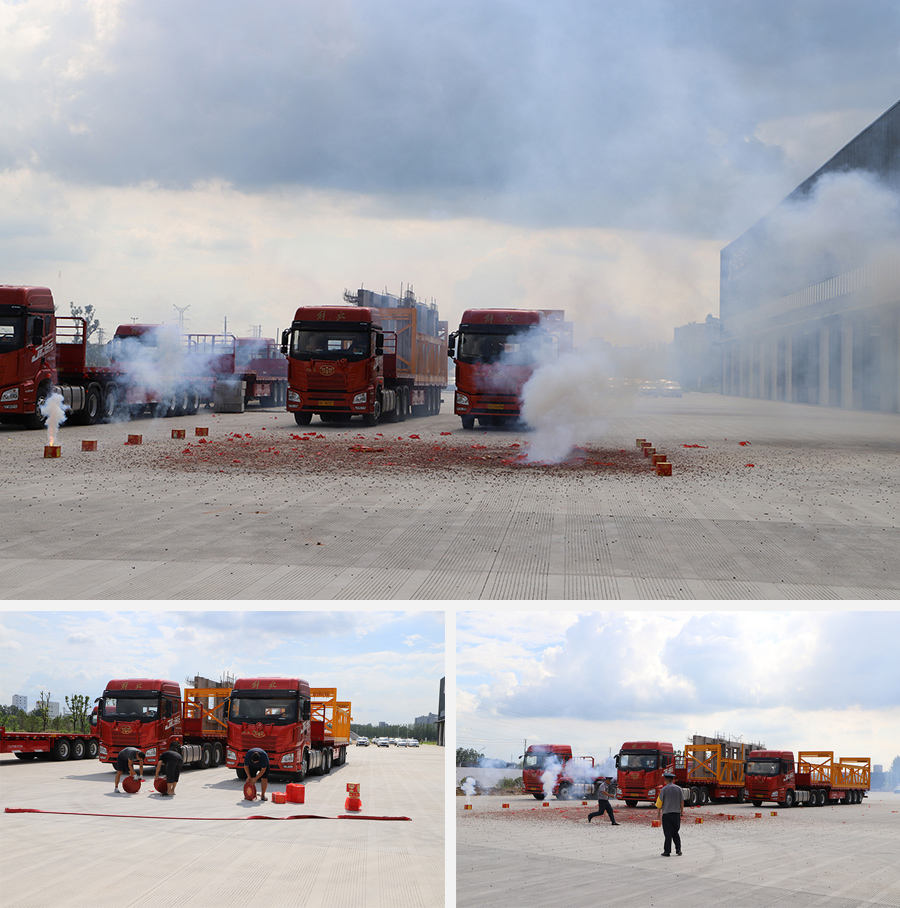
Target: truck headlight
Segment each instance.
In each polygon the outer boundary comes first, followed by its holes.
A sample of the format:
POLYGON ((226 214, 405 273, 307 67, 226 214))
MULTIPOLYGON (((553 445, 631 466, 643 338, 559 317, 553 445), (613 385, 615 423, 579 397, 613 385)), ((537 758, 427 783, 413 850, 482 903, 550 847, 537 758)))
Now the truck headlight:
POLYGON ((647 793, 649 797, 652 797, 656 795, 657 791, 654 787, 653 789, 650 789, 647 793))
POLYGON ((290 753, 282 756, 281 761, 280 759, 281 764, 294 764, 294 753, 290 753))
POLYGON ((229 748, 226 752, 226 760, 231 761, 236 761, 237 757, 235 751, 229 748))
POLYGON ((457 392, 456 397, 456 406, 469 407, 469 400, 467 396, 463 394, 457 392))
POLYGON ((778 798, 779 793, 778 791, 775 791, 771 792, 770 796, 773 800, 777 800, 778 798))
POLYGON ((301 396, 298 391, 293 390, 289 390, 287 394, 287 399, 292 402, 301 403, 301 396))
POLYGON ((145 751, 145 755, 148 760, 152 758, 155 759, 157 754, 157 748, 153 747, 145 751))
POLYGON ((362 392, 355 395, 353 399, 353 404, 363 404, 367 402, 368 392, 362 392))
POLYGON ((99 747, 99 755, 101 758, 106 756, 108 752, 106 746, 102 744, 99 747))
POLYGON ((15 401, 19 399, 19 388, 15 387, 4 391, 0 397, 0 401, 7 402, 15 401))

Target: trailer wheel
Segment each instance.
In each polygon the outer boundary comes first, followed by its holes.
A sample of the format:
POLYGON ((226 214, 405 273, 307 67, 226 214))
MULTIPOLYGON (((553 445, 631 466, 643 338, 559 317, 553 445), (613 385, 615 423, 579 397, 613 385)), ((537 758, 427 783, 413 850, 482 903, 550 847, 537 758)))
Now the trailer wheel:
POLYGON ((223 762, 224 754, 223 748, 221 743, 217 742, 213 745, 212 752, 212 766, 215 768, 219 767, 223 762))
POLYGON ((90 759, 96 759, 99 754, 99 744, 96 739, 90 739, 87 743, 87 757, 90 759))
POLYGON ((209 769, 212 763, 212 748, 210 744, 204 743, 201 748, 200 761, 200 769, 209 769))
POLYGON ((64 738, 58 738, 53 746, 52 754, 55 761, 64 761, 70 758, 71 750, 71 745, 69 740, 64 738))
POLYGON ((71 759, 80 760, 84 758, 86 751, 85 743, 83 739, 77 738, 72 741, 72 746, 71 759))

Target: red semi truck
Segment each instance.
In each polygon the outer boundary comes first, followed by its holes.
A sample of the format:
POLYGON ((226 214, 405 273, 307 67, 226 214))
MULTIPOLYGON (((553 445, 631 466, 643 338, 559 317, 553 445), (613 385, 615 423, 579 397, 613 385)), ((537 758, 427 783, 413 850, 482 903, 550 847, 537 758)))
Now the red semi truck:
POLYGON ((458 330, 451 334, 448 354, 455 362, 455 391, 454 413, 460 417, 464 429, 473 429, 476 419, 481 426, 503 426, 520 420, 522 390, 539 362, 559 353, 559 335, 548 330, 544 313, 540 310, 498 309, 470 309, 465 311, 458 330))
POLYGON ((833 752, 817 751, 799 752, 795 765, 793 752, 757 749, 750 753, 745 765, 745 774, 748 797, 756 807, 761 806, 764 801, 772 801, 785 808, 803 804, 810 806, 823 806, 828 803, 857 804, 861 803, 870 785, 871 760, 866 757, 842 757, 835 761, 833 752))
POLYGON ((409 294, 403 299, 360 289, 356 294, 345 294, 346 306, 304 306, 297 308, 291 328, 282 332, 282 351, 288 358, 287 411, 292 412, 298 425, 308 425, 315 414, 325 422, 343 421, 359 414, 366 425, 374 426, 381 420, 405 420, 408 415, 436 415, 440 412, 441 392, 447 383, 447 324, 438 320, 437 308, 420 304, 409 294))
POLYGON ((97 735, 93 733, 59 732, 52 731, 32 732, 6 731, 5 727, 0 727, 0 753, 11 753, 21 760, 49 758, 59 761, 70 759, 96 759, 99 752, 99 741, 97 735))
POLYGON ((227 729, 226 765, 235 770, 238 778, 245 778, 244 760, 248 750, 255 747, 265 750, 270 758, 270 770, 291 775, 299 783, 309 774, 328 774, 332 767, 345 764, 350 741, 351 703, 338 701, 336 688, 311 688, 307 682, 298 678, 264 677, 237 679, 232 692, 227 729))
POLYGON ((116 679, 109 681, 102 697, 98 699, 99 755, 101 762, 115 764, 119 751, 125 747, 136 747, 144 752, 149 763, 154 764, 173 741, 182 745, 185 765, 191 764, 204 769, 221 765, 224 758, 226 735, 225 713, 231 688, 185 688, 183 701, 179 684, 170 680, 139 678, 135 679, 116 679))
POLYGON ((552 794, 559 800, 594 797, 601 777, 592 756, 574 756, 570 745, 531 745, 527 749, 523 759, 523 784, 525 792, 540 800, 552 794))

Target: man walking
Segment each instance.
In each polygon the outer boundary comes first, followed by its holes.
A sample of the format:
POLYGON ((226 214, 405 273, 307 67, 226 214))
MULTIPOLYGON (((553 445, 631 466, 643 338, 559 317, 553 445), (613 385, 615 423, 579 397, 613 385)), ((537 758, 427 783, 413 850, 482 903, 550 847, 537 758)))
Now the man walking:
POLYGON ((664 835, 664 850, 661 856, 670 856, 672 842, 674 841, 677 857, 682 855, 680 833, 679 833, 684 802, 684 795, 680 786, 674 784, 674 773, 667 771, 662 774, 668 783, 661 789, 659 796, 660 805, 658 814, 661 818, 664 835))
POLYGON ((179 780, 183 762, 182 749, 178 743, 173 741, 170 745, 168 750, 162 753, 156 766, 155 779, 159 778, 162 771, 163 778, 167 785, 167 791, 161 792, 162 796, 174 796, 175 788, 179 780))
POLYGON ((143 772, 145 757, 144 752, 135 747, 130 746, 122 749, 117 756, 116 768, 117 770, 114 783, 116 792, 119 792, 119 783, 123 774, 141 776, 143 772), (139 763, 139 769, 135 774, 134 763, 139 763))
POLYGON ((267 775, 270 763, 268 755, 265 750, 258 748, 252 748, 245 754, 245 766, 247 779, 254 784, 261 779, 261 801, 267 801, 266 793, 268 780, 267 775))
POLYGON ((587 815, 589 824, 593 817, 600 817, 604 812, 608 813, 612 825, 620 825, 615 821, 614 816, 609 800, 609 793, 607 783, 603 778, 598 782, 596 792, 598 799, 598 810, 587 815))

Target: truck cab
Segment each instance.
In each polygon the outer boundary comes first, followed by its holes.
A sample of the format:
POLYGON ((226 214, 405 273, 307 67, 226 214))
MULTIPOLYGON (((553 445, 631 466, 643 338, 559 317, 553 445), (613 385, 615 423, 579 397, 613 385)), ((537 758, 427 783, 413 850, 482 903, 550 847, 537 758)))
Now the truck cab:
POLYGON ((383 412, 393 412, 396 403, 393 393, 386 390, 384 376, 385 338, 378 310, 367 307, 341 306, 306 306, 297 309, 291 326, 282 335, 282 351, 288 359, 287 411, 292 412, 298 425, 309 425, 313 415, 318 414, 323 421, 336 421, 360 415, 366 425, 375 425, 383 412))
POLYGON ((469 309, 464 312, 459 329, 450 335, 448 353, 455 363, 455 386, 454 413, 460 417, 463 429, 473 429, 476 421, 483 426, 500 426, 517 422, 520 418, 522 389, 536 367, 546 356, 558 354, 558 340, 544 328, 542 311, 536 310, 497 309, 469 309))
POLYGON ((670 742, 646 741, 628 741, 623 744, 615 760, 617 769, 617 785, 619 797, 624 799, 628 807, 635 807, 639 801, 656 801, 659 791, 666 784, 662 773, 668 770, 678 774, 673 746, 670 742))
POLYGON ((773 801, 787 807, 793 806, 797 801, 795 764, 793 752, 769 750, 753 750, 744 764, 745 784, 749 798, 757 808, 765 801, 773 801))
POLYGON ((566 800, 577 797, 591 797, 595 794, 598 778, 593 756, 574 756, 570 745, 530 745, 523 758, 523 786, 526 793, 539 800, 554 794, 559 800, 566 800))
POLYGON ((0 286, 0 423, 21 423, 29 428, 40 428, 45 423, 40 408, 52 391, 56 378, 56 339, 55 308, 49 288, 0 286))
POLYGON ((109 681, 102 696, 98 701, 98 716, 97 721, 100 744, 99 758, 101 762, 115 764, 119 751, 125 747, 136 747, 145 753, 148 762, 154 763, 173 741, 182 741, 182 708, 180 685, 170 680, 139 678, 135 679, 116 679, 109 681))

